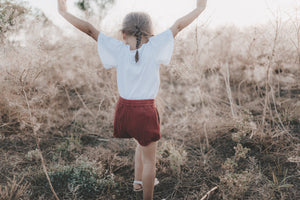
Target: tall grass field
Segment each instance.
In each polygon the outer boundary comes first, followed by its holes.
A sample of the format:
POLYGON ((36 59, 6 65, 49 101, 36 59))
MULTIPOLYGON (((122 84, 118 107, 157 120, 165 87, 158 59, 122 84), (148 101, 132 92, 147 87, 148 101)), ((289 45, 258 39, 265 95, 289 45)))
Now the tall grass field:
MULTIPOLYGON (((158 143, 157 164, 157 177, 161 183, 155 187, 154 200, 293 200, 300 199, 300 20, 300 13, 285 21, 276 16, 267 24, 243 28, 231 26, 212 28, 205 24, 195 26, 185 31, 177 38, 171 64, 160 68, 161 82, 160 90, 156 102, 160 114, 162 138, 158 143)), ((17 1, 0 0, 0 200, 138 200, 142 199, 142 194, 132 192, 134 154, 136 143, 132 140, 120 140, 112 137, 115 104, 119 98, 116 80, 116 70, 105 70, 97 53, 97 45, 91 39, 74 29, 74 34, 68 36, 63 30, 52 23, 43 13, 17 1)), ((105 32, 113 36, 117 34, 105 32)))

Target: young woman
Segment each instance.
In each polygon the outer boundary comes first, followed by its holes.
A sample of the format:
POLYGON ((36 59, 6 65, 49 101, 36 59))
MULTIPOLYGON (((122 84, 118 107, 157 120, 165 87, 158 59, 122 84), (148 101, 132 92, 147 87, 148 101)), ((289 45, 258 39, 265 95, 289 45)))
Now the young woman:
POLYGON ((153 195, 154 185, 159 182, 155 179, 156 151, 157 142, 161 136, 159 115, 155 105, 155 99, 160 85, 159 68, 160 64, 169 64, 172 55, 174 44, 174 39, 178 33, 190 24, 203 12, 206 7, 207 0, 197 0, 197 7, 191 12, 185 16, 177 20, 174 25, 165 31, 153 37, 153 30, 151 18, 148 14, 139 12, 129 13, 124 19, 121 31, 123 36, 123 42, 102 34, 93 25, 74 16, 67 11, 66 0, 58 0, 58 5, 59 13, 69 22, 81 31, 93 38, 98 43, 98 52, 103 65, 106 68, 116 67, 117 71, 118 88, 120 96, 115 110, 114 129, 113 137, 122 138, 134 138, 137 142, 135 157, 135 177, 133 187, 135 191, 143 190, 143 200, 149 200, 153 199, 153 195))

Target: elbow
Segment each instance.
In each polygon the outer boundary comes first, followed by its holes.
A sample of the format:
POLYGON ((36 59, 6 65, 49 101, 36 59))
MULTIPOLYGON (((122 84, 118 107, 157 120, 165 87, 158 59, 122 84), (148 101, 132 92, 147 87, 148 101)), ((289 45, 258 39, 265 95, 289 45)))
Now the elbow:
POLYGON ((91 29, 87 29, 86 32, 87 35, 92 36, 93 34, 92 30, 91 29))
POLYGON ((93 34, 93 26, 92 28, 91 24, 89 24, 86 26, 86 30, 85 31, 87 35, 92 36, 93 34))
POLYGON ((180 20, 178 20, 178 22, 177 20, 171 28, 171 30, 173 34, 174 38, 175 38, 177 34, 185 28, 184 23, 180 20))
POLYGON ((184 28, 185 27, 181 24, 179 24, 177 28, 178 32, 182 31, 184 28))
POLYGON ((95 41, 97 41, 99 33, 92 25, 90 25, 86 28, 85 32, 88 36, 92 37, 95 41))
POLYGON ((179 21, 177 23, 176 21, 176 26, 175 27, 177 31, 178 32, 182 31, 184 28, 183 24, 179 21))

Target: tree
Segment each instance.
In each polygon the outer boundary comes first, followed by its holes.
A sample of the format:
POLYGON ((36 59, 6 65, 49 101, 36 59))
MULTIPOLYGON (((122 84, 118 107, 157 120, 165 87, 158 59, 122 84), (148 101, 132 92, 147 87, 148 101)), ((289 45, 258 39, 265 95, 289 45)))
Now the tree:
POLYGON ((43 23, 48 22, 47 18, 41 10, 35 9, 30 8, 27 4, 21 1, 13 0, 0 0, 0 42, 4 42, 3 41, 7 36, 17 32, 23 28, 27 29, 30 24, 29 22, 38 21, 43 23))
POLYGON ((79 0, 75 3, 78 8, 83 11, 86 12, 87 15, 96 15, 102 18, 103 17, 104 17, 106 13, 111 7, 115 2, 115 0, 79 0))
POLYGON ((0 35, 1 37, 7 32, 14 29, 21 24, 24 20, 24 16, 29 12, 28 8, 26 8, 24 4, 18 4, 13 1, 4 0, 0 0, 0 35))

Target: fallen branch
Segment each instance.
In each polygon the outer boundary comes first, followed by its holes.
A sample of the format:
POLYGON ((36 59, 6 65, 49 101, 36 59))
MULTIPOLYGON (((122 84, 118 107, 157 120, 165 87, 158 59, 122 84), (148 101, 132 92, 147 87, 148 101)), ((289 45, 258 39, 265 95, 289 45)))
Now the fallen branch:
POLYGON ((217 189, 218 187, 217 186, 213 188, 205 194, 206 195, 202 197, 201 200, 205 200, 210 194, 211 193, 217 189))
POLYGON ((75 89, 74 88, 75 92, 83 105, 94 119, 97 117, 94 115, 94 114, 88 107, 84 101, 81 96, 78 92, 76 88, 75 89))

